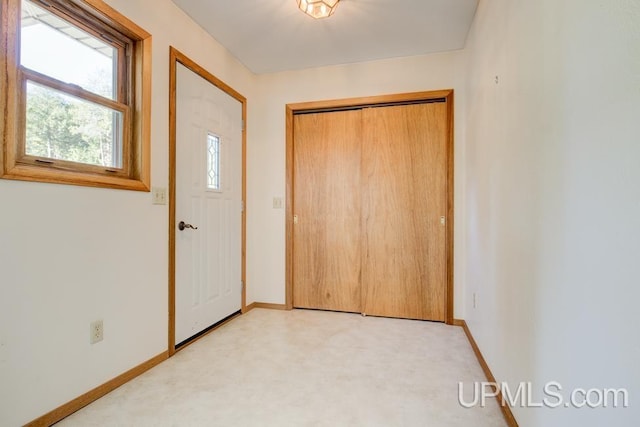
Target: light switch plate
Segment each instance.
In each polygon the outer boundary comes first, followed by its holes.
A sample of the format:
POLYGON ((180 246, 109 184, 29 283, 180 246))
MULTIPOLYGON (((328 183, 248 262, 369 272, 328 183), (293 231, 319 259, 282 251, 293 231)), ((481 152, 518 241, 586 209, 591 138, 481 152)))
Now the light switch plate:
POLYGON ((274 197, 273 200, 273 208, 276 209, 283 209, 284 207, 284 203, 283 198, 279 197, 274 197))
POLYGON ((167 203, 167 192, 166 188, 165 188, 156 187, 152 188, 152 203, 155 205, 166 205, 167 203))

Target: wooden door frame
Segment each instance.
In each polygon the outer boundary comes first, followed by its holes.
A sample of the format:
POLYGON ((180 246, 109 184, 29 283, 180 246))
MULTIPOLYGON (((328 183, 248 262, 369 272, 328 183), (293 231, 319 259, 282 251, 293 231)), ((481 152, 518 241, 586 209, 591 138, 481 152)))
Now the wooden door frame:
POLYGON ((286 266, 285 274, 286 286, 286 309, 293 310, 293 197, 294 135, 293 126, 295 114, 315 111, 319 112, 362 107, 388 105, 444 99, 447 105, 448 136, 447 141, 447 190, 446 235, 446 289, 445 320, 446 324, 452 325, 454 321, 454 296, 453 292, 454 244, 454 151, 454 89, 407 93, 366 97, 287 104, 285 108, 286 122, 286 266))
POLYGON ((177 64, 181 64, 242 104, 242 187, 241 194, 243 207, 242 211, 241 228, 241 279, 243 284, 241 294, 241 312, 246 312, 246 162, 246 143, 247 101, 245 97, 172 46, 170 48, 169 114, 169 220, 168 224, 169 244, 168 286, 169 290, 168 343, 168 352, 171 357, 176 351, 175 344, 175 297, 176 275, 176 166, 177 123, 176 106, 177 64))

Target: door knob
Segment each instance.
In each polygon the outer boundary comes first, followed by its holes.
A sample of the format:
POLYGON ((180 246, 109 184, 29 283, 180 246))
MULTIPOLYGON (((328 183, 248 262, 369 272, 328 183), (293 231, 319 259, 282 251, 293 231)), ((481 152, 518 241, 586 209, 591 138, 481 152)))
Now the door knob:
POLYGON ((182 231, 186 229, 191 229, 196 230, 199 228, 197 227, 192 225, 184 222, 185 221, 180 221, 178 225, 179 230, 182 231))

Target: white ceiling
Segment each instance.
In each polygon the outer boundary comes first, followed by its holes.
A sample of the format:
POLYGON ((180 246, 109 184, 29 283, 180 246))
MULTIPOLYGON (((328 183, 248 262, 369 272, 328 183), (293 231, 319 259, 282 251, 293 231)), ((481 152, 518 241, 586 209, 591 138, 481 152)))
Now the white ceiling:
POLYGON ((254 73, 264 73, 431 53, 463 48, 479 0, 342 0, 333 16, 322 20, 314 20, 298 10, 296 0, 172 0, 254 73))

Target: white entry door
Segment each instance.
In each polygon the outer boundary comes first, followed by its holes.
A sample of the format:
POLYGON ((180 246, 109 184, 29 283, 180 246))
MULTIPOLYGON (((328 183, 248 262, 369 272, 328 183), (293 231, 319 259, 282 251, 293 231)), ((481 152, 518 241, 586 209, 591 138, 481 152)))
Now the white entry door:
POLYGON ((181 64, 177 64, 176 101, 176 313, 175 343, 179 344, 241 309, 242 191, 242 106, 240 102, 181 64))

